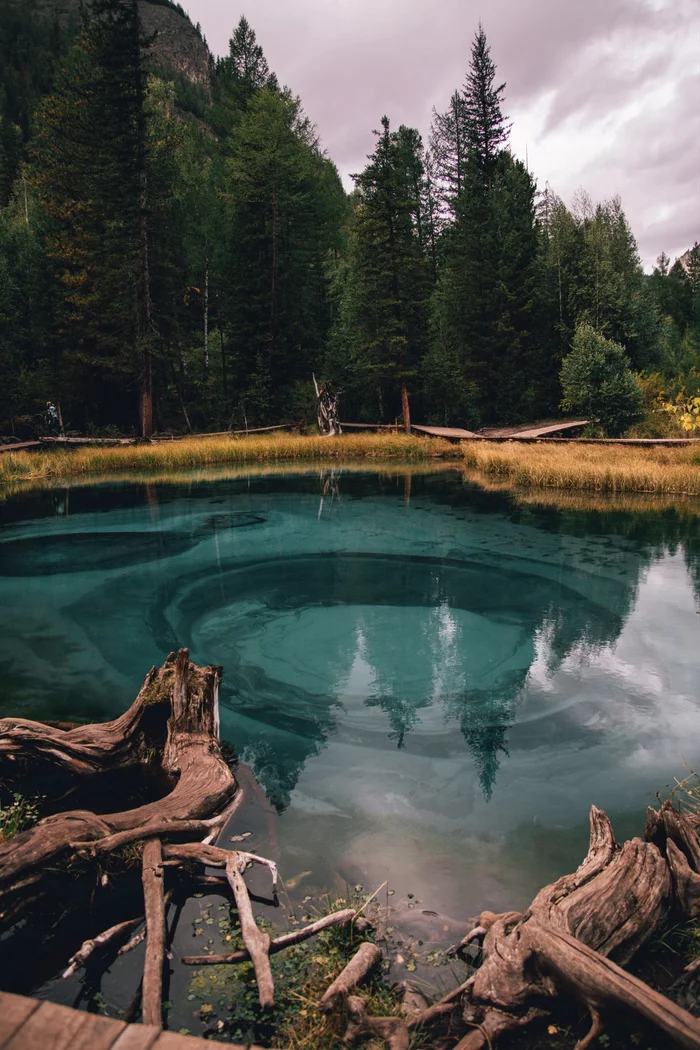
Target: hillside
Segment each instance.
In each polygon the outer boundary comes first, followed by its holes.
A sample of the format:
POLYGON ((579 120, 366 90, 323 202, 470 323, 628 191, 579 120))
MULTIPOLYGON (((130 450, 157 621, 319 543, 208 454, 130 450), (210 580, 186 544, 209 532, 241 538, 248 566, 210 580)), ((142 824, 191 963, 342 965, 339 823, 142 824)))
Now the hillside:
MULTIPOLYGON (((147 36, 156 35, 150 51, 155 65, 166 65, 198 86, 207 87, 209 83, 212 58, 208 46, 198 30, 182 10, 170 5, 164 0, 139 0, 139 9, 144 31, 147 36)), ((60 20, 65 21, 79 12, 80 0, 15 0, 23 6, 48 15, 56 14, 60 20)))

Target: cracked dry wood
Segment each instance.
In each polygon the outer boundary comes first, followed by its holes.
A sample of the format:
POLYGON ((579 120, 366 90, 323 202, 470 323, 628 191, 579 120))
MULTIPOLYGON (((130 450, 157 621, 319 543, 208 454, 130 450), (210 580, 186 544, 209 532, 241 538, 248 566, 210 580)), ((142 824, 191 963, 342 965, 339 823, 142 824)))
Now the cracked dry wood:
POLYGON ((228 807, 237 792, 237 784, 218 748, 218 704, 219 668, 191 665, 187 649, 170 655, 161 669, 151 669, 136 700, 125 714, 113 722, 64 731, 17 719, 0 720, 0 761, 6 770, 8 762, 38 761, 61 765, 79 777, 154 760, 154 754, 172 786, 165 798, 131 809, 99 816, 87 810, 68 811, 44 818, 33 828, 0 845, 0 930, 19 920, 29 906, 43 895, 48 870, 67 863, 83 850, 88 857, 101 848, 112 849, 156 834, 215 832, 229 814, 228 807))
MULTIPOLYGON (((542 889, 522 917, 483 915, 478 923, 487 930, 483 945, 484 961, 468 983, 465 1020, 475 1028, 459 1043, 460 1050, 473 1050, 496 1041, 503 1032, 525 1025, 546 1013, 546 1002, 561 995, 573 995, 586 1006, 592 1017, 591 1031, 579 1044, 579 1050, 589 1045, 606 1013, 627 1012, 684 1048, 700 1049, 700 1021, 620 968, 659 928, 668 916, 673 900, 672 872, 656 842, 633 839, 618 847, 607 815, 592 806, 590 818, 591 832, 589 852, 577 871, 542 889)), ((680 838, 693 838, 695 830, 664 812, 647 825, 657 837, 668 827, 680 838)))

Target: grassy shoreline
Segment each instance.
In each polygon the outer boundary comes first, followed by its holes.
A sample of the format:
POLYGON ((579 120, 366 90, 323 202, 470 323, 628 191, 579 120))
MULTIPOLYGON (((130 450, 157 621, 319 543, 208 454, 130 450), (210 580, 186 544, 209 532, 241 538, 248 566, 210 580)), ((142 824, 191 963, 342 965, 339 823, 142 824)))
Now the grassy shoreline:
POLYGON ((611 494, 635 493, 684 496, 700 496, 700 451, 695 447, 677 447, 673 448, 578 444, 573 441, 565 445, 464 442, 461 449, 465 466, 490 480, 501 481, 514 487, 569 490, 611 494))
POLYGON ((0 499, 30 488, 53 487, 60 484, 139 480, 158 483, 184 481, 185 475, 222 476, 234 473, 270 473, 278 470, 381 469, 462 470, 473 480, 483 479, 485 484, 528 490, 557 490, 595 494, 640 494, 684 497, 700 497, 700 449, 692 447, 595 446, 573 442, 563 445, 472 442, 453 444, 441 439, 393 434, 355 434, 332 438, 279 434, 240 438, 193 438, 171 443, 9 453, 0 456, 0 499))
POLYGON ((398 434, 360 434, 331 438, 282 434, 277 435, 251 436, 234 440, 227 436, 219 438, 189 438, 178 441, 127 446, 85 447, 77 449, 54 449, 36 452, 31 451, 7 452, 0 456, 0 484, 16 481, 58 478, 74 478, 88 474, 188 470, 204 467, 292 461, 343 459, 391 460, 410 461, 447 457, 460 459, 458 447, 446 441, 398 434))

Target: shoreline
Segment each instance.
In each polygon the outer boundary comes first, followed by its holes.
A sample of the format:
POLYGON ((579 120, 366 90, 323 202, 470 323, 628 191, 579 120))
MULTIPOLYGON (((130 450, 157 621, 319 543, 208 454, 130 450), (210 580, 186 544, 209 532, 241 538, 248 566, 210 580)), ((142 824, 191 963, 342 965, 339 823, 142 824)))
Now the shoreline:
POLYGON ((0 501, 24 491, 59 485, 149 481, 168 483, 193 472, 262 474, 283 469, 296 471, 377 469, 435 471, 458 468, 466 472, 473 481, 514 489, 587 493, 591 496, 633 494, 687 498, 700 496, 700 449, 693 446, 651 446, 580 442, 524 443, 506 440, 495 444, 477 439, 454 444, 444 439, 393 434, 355 434, 336 437, 273 435, 241 438, 190 438, 151 445, 9 452, 0 458, 0 501))

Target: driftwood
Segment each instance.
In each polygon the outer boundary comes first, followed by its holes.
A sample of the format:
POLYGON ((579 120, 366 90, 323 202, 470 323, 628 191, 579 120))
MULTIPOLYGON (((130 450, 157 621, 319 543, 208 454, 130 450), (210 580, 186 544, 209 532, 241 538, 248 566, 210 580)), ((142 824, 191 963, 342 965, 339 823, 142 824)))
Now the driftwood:
MULTIPOLYGON (((303 942, 332 926, 349 924, 356 916, 356 911, 352 908, 330 914, 305 927, 282 936, 271 942, 269 946, 269 954, 274 954, 286 948, 303 942)), ((184 956, 180 959, 184 964, 197 966, 206 965, 215 965, 246 962, 250 960, 250 954, 247 950, 243 949, 227 954, 217 954, 190 956, 184 956)))
POLYGON ((382 953, 378 946, 370 942, 363 942, 356 953, 325 992, 319 1004, 322 1011, 329 1012, 356 987, 373 968, 381 961, 382 953))
POLYGON ((146 947, 143 976, 142 999, 143 1024, 162 1026, 162 991, 166 944, 166 928, 164 878, 161 843, 156 837, 146 842, 143 853, 142 882, 143 880, 146 930, 146 947))
POLYGON ((271 870, 274 891, 278 877, 275 862, 243 852, 222 850, 212 844, 240 804, 242 793, 219 748, 218 689, 221 669, 191 665, 187 649, 170 655, 161 669, 151 669, 136 700, 124 715, 110 723, 66 730, 20 719, 0 720, 0 762, 4 779, 38 768, 55 769, 86 780, 129 767, 158 769, 170 789, 163 798, 135 808, 101 816, 87 810, 74 810, 47 817, 0 848, 0 930, 12 928, 37 901, 50 896, 56 871, 67 871, 78 857, 88 865, 106 854, 135 843, 142 853, 143 916, 128 919, 85 941, 70 960, 64 975, 69 977, 98 950, 115 946, 145 922, 145 928, 119 949, 122 953, 146 940, 143 980, 134 1003, 141 999, 144 1022, 162 1026, 162 984, 167 945, 165 910, 175 888, 165 889, 169 871, 184 884, 205 880, 204 866, 223 867, 239 913, 244 941, 255 966, 263 1005, 272 1005, 273 989, 267 950, 270 938, 256 926, 243 873, 249 863, 261 863, 271 870))
MULTIPOLYGON (((91 785, 91 779, 120 770, 149 768, 163 775, 164 798, 106 816, 84 809, 54 814, 0 847, 0 933, 18 924, 35 904, 51 898, 57 871, 67 873, 78 858, 87 869, 109 854, 132 845, 131 860, 141 858, 144 915, 125 919, 84 942, 69 961, 64 976, 70 976, 98 950, 126 951, 146 939, 144 973, 130 1009, 152 1025, 162 1025, 162 980, 169 939, 164 914, 173 895, 191 894, 196 888, 223 893, 236 902, 245 949, 225 955, 184 957, 188 964, 253 962, 262 1006, 270 1007, 275 999, 269 956, 337 924, 353 923, 359 933, 363 920, 350 908, 273 940, 256 925, 244 872, 251 863, 269 868, 275 894, 278 873, 274 862, 240 850, 221 849, 215 841, 241 802, 242 792, 218 745, 218 668, 193 666, 185 649, 148 674, 137 698, 125 714, 108 724, 64 729, 18 719, 0 720, 0 775, 6 782, 37 768, 56 770, 91 785), (206 874, 209 867, 221 869, 223 878, 206 874)), ((321 998, 319 1009, 325 1013, 345 1003, 349 1018, 346 1042, 363 1035, 382 1038, 390 1050, 406 1050, 410 1036, 448 1022, 459 1050, 492 1050, 502 1035, 548 1015, 559 998, 577 999, 590 1012, 591 1029, 577 1046, 584 1050, 601 1034, 607 1016, 623 1016, 687 1050, 700 1050, 700 1022, 675 1001, 654 991, 622 968, 669 918, 700 918, 700 819, 665 805, 648 813, 645 835, 618 846, 607 815, 592 807, 589 853, 575 872, 542 889, 525 912, 481 913, 456 950, 465 953, 475 942, 481 946, 481 965, 466 982, 431 1006, 414 1006, 409 1017, 372 1018, 354 989, 383 957, 378 946, 366 941, 321 998)), ((690 1001, 700 975, 700 965, 691 964, 671 990, 681 1002, 690 1001)), ((93 879, 98 894, 106 884, 105 877, 93 879)))
POLYGON ((255 921, 248 891, 240 870, 241 860, 238 856, 232 855, 226 864, 226 874, 233 891, 240 922, 242 936, 251 958, 257 980, 260 1005, 265 1008, 270 1007, 274 1004, 274 987, 269 958, 270 936, 258 927, 255 921))
POLYGON ((607 815, 592 807, 590 850, 577 871, 542 889, 525 913, 481 914, 461 945, 483 940, 483 963, 463 986, 410 1021, 409 1029, 432 1023, 451 1011, 461 1009, 469 1030, 458 1044, 459 1050, 491 1049, 503 1034, 549 1014, 548 1003, 561 996, 577 999, 590 1012, 590 1032, 578 1043, 578 1050, 584 1050, 602 1033, 605 1016, 623 1016, 636 1021, 681 1047, 700 1049, 700 1022, 685 1010, 621 968, 663 924, 673 908, 689 918, 696 899, 688 888, 699 874, 694 866, 700 863, 700 843, 695 822, 676 813, 668 802, 658 812, 650 811, 645 840, 634 839, 618 847, 607 815))

